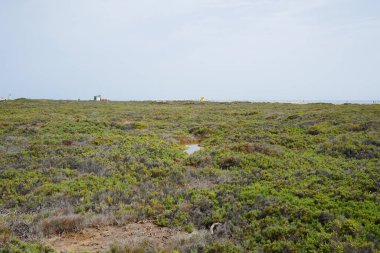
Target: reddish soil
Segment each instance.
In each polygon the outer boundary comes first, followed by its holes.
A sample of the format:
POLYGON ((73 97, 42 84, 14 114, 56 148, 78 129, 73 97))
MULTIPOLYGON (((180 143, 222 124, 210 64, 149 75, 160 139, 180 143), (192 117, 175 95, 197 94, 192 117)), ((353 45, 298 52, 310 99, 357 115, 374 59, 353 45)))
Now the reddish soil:
POLYGON ((159 227, 150 222, 143 222, 141 223, 134 223, 123 226, 108 226, 97 228, 86 228, 78 233, 67 233, 60 236, 45 239, 43 242, 50 245, 59 252, 105 252, 113 243, 119 245, 127 245, 130 247, 137 247, 143 243, 148 243, 157 249, 159 248, 163 249, 170 244, 190 237, 189 233, 179 231, 168 228, 159 227))

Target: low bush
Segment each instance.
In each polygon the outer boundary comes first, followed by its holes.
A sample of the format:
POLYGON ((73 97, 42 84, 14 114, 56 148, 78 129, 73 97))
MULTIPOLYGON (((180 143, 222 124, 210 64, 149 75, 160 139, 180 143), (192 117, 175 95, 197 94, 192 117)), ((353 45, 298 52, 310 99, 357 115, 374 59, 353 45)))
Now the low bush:
POLYGON ((242 144, 238 146, 238 147, 234 149, 237 150, 241 152, 250 153, 258 152, 269 156, 278 156, 283 154, 283 151, 278 147, 264 143, 245 143, 247 144, 242 144))
POLYGON ((48 218, 42 221, 41 228, 43 235, 46 236, 59 235, 63 233, 72 232, 76 232, 80 231, 83 227, 83 217, 79 215, 66 215, 68 216, 64 216, 48 218))
POLYGON ((0 248, 8 246, 9 243, 11 238, 11 230, 2 223, 0 223, 0 248))
POLYGON ((219 167, 223 169, 230 169, 234 167, 240 167, 241 163, 242 163, 242 159, 240 157, 234 156, 228 156, 230 157, 225 157, 221 159, 218 163, 219 167))

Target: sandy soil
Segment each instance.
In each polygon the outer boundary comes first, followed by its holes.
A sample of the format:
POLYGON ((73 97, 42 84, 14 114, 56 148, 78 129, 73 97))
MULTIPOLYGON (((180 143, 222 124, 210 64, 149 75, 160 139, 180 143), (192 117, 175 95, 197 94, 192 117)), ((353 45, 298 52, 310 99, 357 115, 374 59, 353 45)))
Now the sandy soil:
POLYGON ((148 243, 156 248, 165 248, 166 245, 185 239, 189 238, 191 234, 163 227, 159 227, 150 222, 142 222, 140 223, 134 223, 123 226, 108 226, 97 228, 86 228, 78 233, 69 233, 59 236, 45 239, 43 242, 50 245, 59 252, 84 252, 82 251, 91 252, 105 252, 113 242, 120 245, 127 245, 130 247, 136 247, 144 242, 148 243))

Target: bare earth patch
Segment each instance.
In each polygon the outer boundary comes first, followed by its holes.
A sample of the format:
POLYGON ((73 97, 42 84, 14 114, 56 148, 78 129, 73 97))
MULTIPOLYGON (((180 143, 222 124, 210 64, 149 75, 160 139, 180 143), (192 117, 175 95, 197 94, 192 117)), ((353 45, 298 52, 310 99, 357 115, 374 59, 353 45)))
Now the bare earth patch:
POLYGON ((177 241, 184 240, 190 238, 191 234, 164 227, 160 227, 150 222, 142 222, 140 223, 133 223, 122 226, 106 226, 98 228, 86 228, 78 233, 67 233, 60 236, 45 239, 43 243, 50 245, 59 252, 104 252, 109 249, 110 245, 114 243, 120 245, 127 245, 130 247, 136 247, 144 243, 148 243, 156 248, 164 248, 168 245, 177 241))

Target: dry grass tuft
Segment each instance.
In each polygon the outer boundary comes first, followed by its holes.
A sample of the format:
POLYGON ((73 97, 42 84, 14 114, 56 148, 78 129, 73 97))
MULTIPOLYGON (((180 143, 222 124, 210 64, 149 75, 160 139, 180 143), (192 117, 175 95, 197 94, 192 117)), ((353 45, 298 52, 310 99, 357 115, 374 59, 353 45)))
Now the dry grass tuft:
POLYGON ((51 218, 46 219, 42 221, 42 225, 41 229, 44 236, 59 235, 63 233, 72 232, 79 232, 83 227, 84 226, 83 217, 79 215, 66 215, 68 216, 63 216, 51 218))

